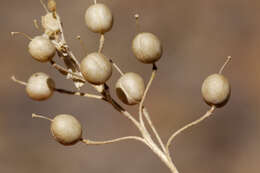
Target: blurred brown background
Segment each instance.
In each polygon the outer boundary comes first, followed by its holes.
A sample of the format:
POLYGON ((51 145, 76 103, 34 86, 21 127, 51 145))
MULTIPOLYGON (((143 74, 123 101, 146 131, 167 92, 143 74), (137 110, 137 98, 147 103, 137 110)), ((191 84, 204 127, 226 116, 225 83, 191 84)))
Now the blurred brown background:
MULTIPOLYGON (((176 165, 181 173, 259 173, 260 151, 260 97, 259 93, 260 83, 260 52, 259 48, 260 38, 260 0, 254 0, 138 0, 103 0, 113 11, 115 21, 112 31, 106 34, 105 54, 114 58, 124 71, 134 71, 143 75, 147 82, 151 67, 137 62, 131 51, 131 41, 136 32, 136 28, 133 16, 136 12, 140 14, 141 30, 155 33, 162 40, 164 47, 164 55, 158 64, 159 71, 145 103, 151 113, 154 123, 165 141, 172 132, 203 114, 209 108, 201 99, 200 89, 202 82, 207 75, 217 72, 229 54, 233 57, 232 63, 228 65, 224 73, 229 79, 232 86, 232 95, 230 101, 224 108, 217 110, 213 117, 178 137, 171 149, 176 165)), ((1 24, 0 41, 1 55, 0 72, 2 77, 0 81, 1 95, 0 106, 0 173, 44 173, 48 172, 63 173, 81 173, 85 172, 98 173, 168 173, 166 166, 144 145, 134 141, 124 142, 103 146, 87 146, 80 144, 69 147, 62 146, 53 140, 49 131, 49 122, 37 119, 31 119, 31 113, 38 113, 51 116, 62 113, 74 114, 84 125, 84 136, 94 140, 104 140, 129 135, 138 135, 137 130, 123 116, 118 113, 109 105, 100 101, 57 94, 47 101, 37 102, 30 100, 27 96, 23 87, 10 81, 10 76, 14 74, 20 79, 25 80, 34 72, 41 71, 48 73, 54 78, 58 87, 62 88, 73 89, 72 83, 66 80, 47 64, 41 64, 30 58, 27 49, 28 40, 20 36, 13 38, 9 35, 11 31, 21 31, 33 36, 40 33, 33 28, 33 19, 38 18, 45 13, 38 0, 1 0, 0 12, 1 24)), ((81 35, 89 52, 97 50, 98 42, 98 36, 88 31, 84 23, 83 13, 89 5, 93 3, 92 0, 81 0, 73 1, 57 0, 59 13, 63 20, 67 41, 76 55, 81 59, 84 55, 79 43, 74 37, 81 35)), ((108 83, 112 86, 119 75, 114 71, 113 79, 108 83)), ((84 87, 83 91, 95 92, 89 87, 84 87)), ((136 116, 136 107, 130 109, 136 116)))

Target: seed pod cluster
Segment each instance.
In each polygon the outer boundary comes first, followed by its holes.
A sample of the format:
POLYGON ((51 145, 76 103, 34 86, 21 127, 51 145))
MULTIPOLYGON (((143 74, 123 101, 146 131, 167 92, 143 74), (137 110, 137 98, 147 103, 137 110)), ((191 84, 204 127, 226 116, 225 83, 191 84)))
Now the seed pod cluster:
POLYGON ((227 79, 221 74, 212 74, 205 79, 202 85, 201 91, 202 93, 203 98, 207 104, 217 106, 215 107, 220 107, 225 105, 230 97, 231 89, 230 85, 227 79))
POLYGON ((60 114, 62 115, 58 115, 52 120, 51 125, 51 132, 54 138, 60 143, 64 145, 72 145, 76 143, 80 140, 82 139, 82 128, 80 123, 74 116, 66 114, 60 114))
POLYGON ((33 38, 30 42, 28 46, 28 50, 32 57, 36 60, 42 62, 46 62, 51 60, 54 56, 56 52, 56 48, 55 47, 52 43, 48 37, 49 36, 42 35, 44 36, 37 36, 33 38))
POLYGON ((26 91, 28 95, 31 99, 38 100, 38 101, 45 100, 52 96, 53 92, 54 92, 55 84, 53 80, 46 74, 41 72, 37 72, 39 73, 34 73, 28 80, 26 87, 26 91))

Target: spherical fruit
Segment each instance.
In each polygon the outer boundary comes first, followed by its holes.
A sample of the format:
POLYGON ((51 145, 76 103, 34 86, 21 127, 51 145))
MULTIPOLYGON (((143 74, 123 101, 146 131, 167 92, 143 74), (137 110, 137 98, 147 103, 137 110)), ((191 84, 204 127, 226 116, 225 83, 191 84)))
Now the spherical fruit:
POLYGON ((213 74, 209 76, 204 80, 201 90, 202 94, 202 95, 206 103, 207 103, 210 105, 214 105, 218 107, 222 106, 228 101, 231 91, 230 85, 228 81, 223 75, 219 74, 213 74))
POLYGON ((53 120, 51 124, 51 132, 52 134, 58 142, 64 145, 72 145, 81 140, 82 136, 82 129, 81 125, 78 120, 74 117, 70 115, 64 114, 60 114, 62 115, 57 115, 53 120))
POLYGON ((28 48, 29 52, 34 59, 41 62, 45 62, 49 61, 54 57, 56 50, 55 46, 52 43, 49 39, 49 38, 42 36, 35 36, 30 42, 28 46, 28 48))
POLYGON ((104 84, 110 77, 112 74, 112 66, 108 59, 102 54, 100 53, 95 52, 86 56, 82 61, 80 67, 82 73, 85 79, 89 82, 96 85, 104 84))
POLYGON ((162 46, 160 41, 154 34, 145 32, 146 33, 140 33, 137 35, 135 37, 132 43, 132 49, 134 53, 134 54, 138 60, 144 63, 153 63, 157 61, 161 58, 163 50, 162 46))
POLYGON ((124 103, 129 105, 133 105, 139 103, 141 100, 143 96, 145 89, 145 85, 143 80, 142 77, 135 73, 130 72, 123 75, 116 83, 116 92, 119 99, 124 103))
POLYGON ((86 11, 85 14, 85 21, 87 26, 92 32, 99 33, 103 33, 107 32, 112 28, 113 22, 113 16, 110 10, 106 5, 99 3, 91 5, 86 11))
POLYGON ((55 83, 47 74, 39 72, 38 73, 34 73, 29 79, 26 86, 26 91, 29 97, 35 100, 42 101, 40 100, 45 100, 52 96, 55 87, 55 83))

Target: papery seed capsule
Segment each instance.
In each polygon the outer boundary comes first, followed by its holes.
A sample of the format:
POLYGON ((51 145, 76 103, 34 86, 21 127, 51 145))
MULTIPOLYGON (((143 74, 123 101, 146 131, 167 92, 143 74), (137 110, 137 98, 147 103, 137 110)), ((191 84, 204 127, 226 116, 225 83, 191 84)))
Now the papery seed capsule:
POLYGON ((82 73, 84 78, 89 82, 96 85, 104 84, 111 76, 112 74, 112 66, 108 59, 102 54, 100 53, 95 52, 86 56, 82 61, 80 67, 82 73))
POLYGON ((93 32, 98 33, 102 33, 102 34, 109 31, 112 27, 113 23, 113 16, 110 10, 106 5, 99 3, 91 5, 86 11, 85 14, 85 21, 88 28, 93 32))
POLYGON ((45 100, 52 96, 53 92, 54 92, 55 84, 53 80, 46 74, 41 72, 37 72, 39 73, 34 73, 29 79, 26 86, 26 91, 29 97, 35 100, 42 101, 40 100, 45 100))
POLYGON ((54 56, 56 52, 56 48, 55 47, 49 39, 50 38, 48 38, 44 36, 35 36, 30 42, 28 46, 28 50, 32 57, 36 60, 42 62, 46 62, 51 60, 54 56))
POLYGON ((161 58, 163 50, 162 46, 160 41, 154 34, 145 32, 146 33, 140 33, 137 35, 135 37, 132 43, 132 49, 134 54, 138 60, 142 62, 147 64, 156 62, 157 61, 161 58))
POLYGON ((208 76, 204 81, 201 89, 202 95, 206 103, 210 105, 214 105, 218 107, 225 105, 225 104, 228 100, 231 92, 231 88, 229 83, 227 79, 222 75, 220 74, 213 74, 209 76, 208 76))
POLYGON ((53 13, 48 13, 44 16, 42 16, 42 25, 46 34, 50 36, 52 36, 54 34, 58 33, 60 31, 59 22, 53 15, 53 13))
POLYGON ((77 119, 74 116, 65 114, 60 114, 62 115, 58 115, 52 120, 51 127, 51 132, 54 138, 60 143, 64 145, 72 145, 78 142, 82 137, 82 129, 81 125, 77 119))
POLYGON ((116 83, 116 92, 119 99, 124 103, 129 105, 133 105, 139 103, 141 100, 143 96, 145 89, 145 85, 143 80, 141 76, 135 73, 131 72, 124 74, 121 78, 120 77, 116 83))

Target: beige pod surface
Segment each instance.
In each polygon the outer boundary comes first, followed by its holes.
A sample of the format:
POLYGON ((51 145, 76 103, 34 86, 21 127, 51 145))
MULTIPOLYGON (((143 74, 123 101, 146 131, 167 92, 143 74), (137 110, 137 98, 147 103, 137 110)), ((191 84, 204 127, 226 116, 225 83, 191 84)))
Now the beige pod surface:
POLYGON ((116 87, 116 93, 119 99, 124 103, 130 105, 138 104, 141 100, 143 96, 145 89, 145 85, 143 80, 141 76, 136 73, 130 72, 129 73, 125 73, 124 75, 120 77, 116 83, 115 89, 116 87))
POLYGON ((57 115, 52 121, 51 126, 51 132, 54 138, 60 143, 64 145, 72 145, 76 143, 80 140, 82 139, 82 129, 81 125, 77 119, 74 116, 66 114, 59 114, 61 115, 57 115))
POLYGON ((226 77, 225 77, 221 74, 212 74, 205 79, 202 85, 201 91, 204 101, 210 105, 214 105, 218 107, 225 105, 229 98, 230 97, 231 89, 230 85, 226 77))

